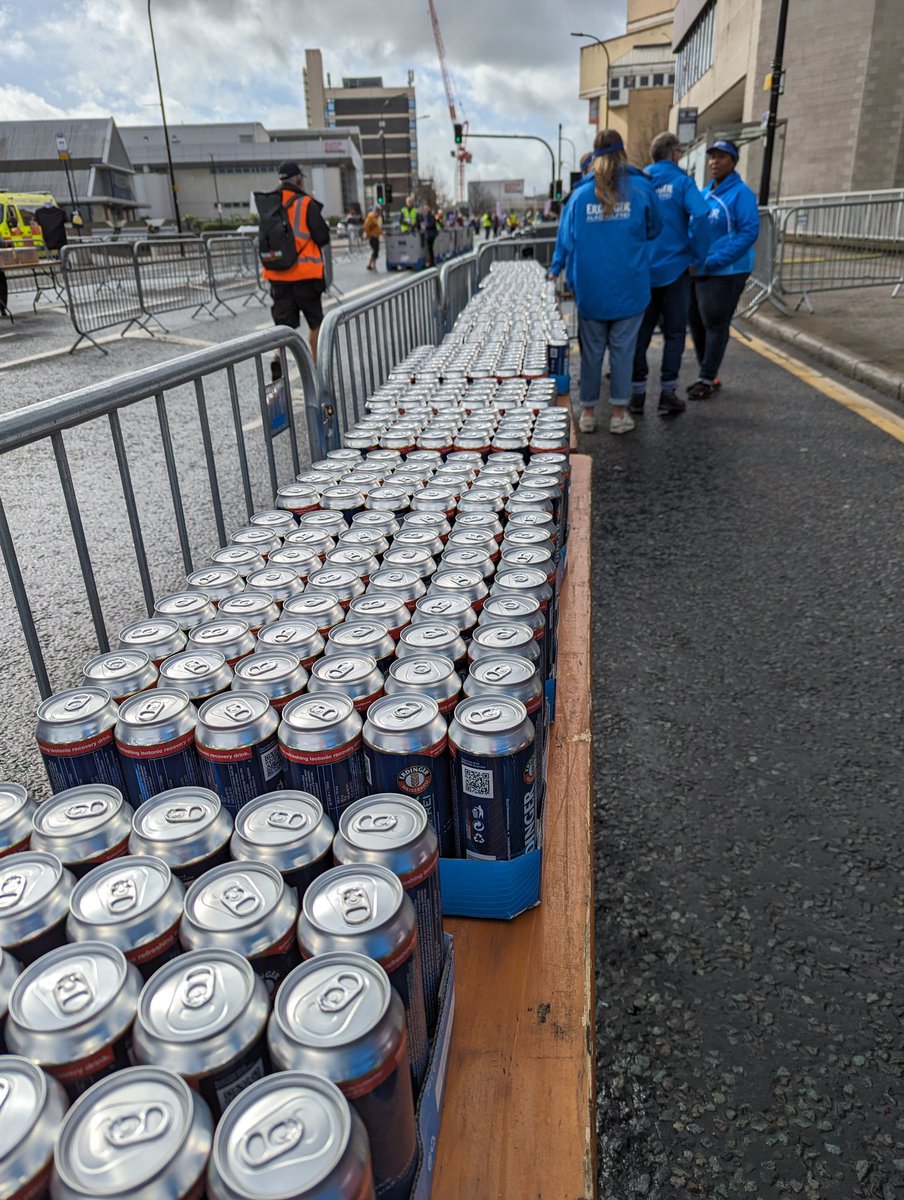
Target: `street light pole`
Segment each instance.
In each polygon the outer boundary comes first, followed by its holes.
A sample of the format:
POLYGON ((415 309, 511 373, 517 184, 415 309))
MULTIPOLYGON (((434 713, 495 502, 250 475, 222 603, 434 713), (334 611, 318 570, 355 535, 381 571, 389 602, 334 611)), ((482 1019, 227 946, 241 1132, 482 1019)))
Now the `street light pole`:
POLYGON ((213 177, 216 205, 218 217, 218 225, 222 227, 223 212, 218 189, 217 175, 213 153, 209 153, 209 157, 211 164, 211 172, 213 177))
POLYGON ((468 138, 475 138, 501 140, 531 140, 544 145, 550 155, 551 163, 551 187, 554 187, 556 177, 555 172, 556 163, 554 151, 550 144, 544 139, 535 135, 513 134, 497 134, 475 133, 468 130, 468 138))
POLYGON ((605 115, 603 128, 608 128, 609 122, 609 77, 611 70, 611 64, 608 50, 604 42, 593 35, 577 32, 573 32, 569 36, 585 38, 589 38, 601 47, 604 53, 607 65, 604 90, 605 106, 605 115))
POLYGON ((759 198, 759 205, 767 206, 769 202, 771 176, 777 121, 779 98, 782 89, 783 73, 783 59, 789 4, 789 0, 781 0, 775 50, 772 67, 769 110, 767 120, 759 198))
POLYGON ((178 233, 182 233, 181 217, 178 202, 177 189, 171 153, 162 86, 159 69, 151 9, 152 0, 148 0, 147 8, 152 48, 161 112, 166 154, 171 185, 175 217, 178 233))

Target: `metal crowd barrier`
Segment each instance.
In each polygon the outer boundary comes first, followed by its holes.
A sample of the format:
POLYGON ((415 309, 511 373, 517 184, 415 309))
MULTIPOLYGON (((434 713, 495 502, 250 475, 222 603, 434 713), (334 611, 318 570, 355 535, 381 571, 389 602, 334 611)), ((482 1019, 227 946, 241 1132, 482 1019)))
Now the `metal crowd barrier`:
POLYGON ((440 308, 442 315, 444 331, 449 331, 476 291, 477 283, 477 253, 470 253, 444 263, 440 270, 439 276, 440 308))
POLYGON ((784 312, 788 309, 775 294, 775 247, 776 223, 772 212, 766 208, 759 208, 760 230, 754 249, 755 255, 754 265, 748 278, 736 314, 739 317, 751 316, 765 301, 769 300, 784 312))
POLYGON ((154 238, 138 239, 133 246, 135 263, 146 311, 157 321, 158 314, 194 307, 193 317, 203 310, 216 319, 212 305, 216 302, 206 244, 200 239, 154 238))
POLYGON ((224 235, 205 239, 211 284, 216 304, 213 311, 223 306, 232 314, 228 301, 241 299, 243 308, 256 299, 260 303, 265 304, 266 300, 261 288, 260 264, 254 239, 243 235, 224 235))
POLYGON ((390 370, 420 344, 437 344, 443 334, 437 270, 430 269, 394 282, 376 292, 338 306, 326 315, 320 329, 318 348, 318 370, 323 404, 331 419, 331 448, 338 446, 341 435, 362 414, 365 399, 388 378, 390 370))
MULTIPOLYGON (((270 507, 277 487, 326 450, 326 436, 317 378, 306 340, 294 330, 275 327, 0 416, 0 547, 40 694, 81 683, 80 665, 92 651, 87 645, 77 649, 85 631, 75 622, 86 597, 99 651, 110 649, 110 631, 153 611, 155 597, 177 588, 181 576, 206 562, 206 554, 260 508, 270 507), (266 354, 280 352, 284 403, 274 413, 272 388, 265 383, 266 354), (305 426, 299 431, 289 359, 299 374, 305 426), (20 535, 14 537, 4 498, 20 535), (72 542, 62 535, 68 518, 72 542), (59 677, 51 681, 48 656, 59 677), (37 592, 37 613, 29 594, 37 592), (108 625, 107 609, 118 623, 108 625), (164 498, 168 484, 170 510, 164 498)), ((0 617, 11 623, 12 614, 2 612, 9 592, 0 587, 0 617)))
POLYGON ((122 335, 134 325, 144 328, 151 316, 145 307, 131 243, 98 243, 86 244, 70 243, 61 250, 61 262, 69 314, 78 337, 71 350, 75 350, 82 340, 87 340, 107 354, 92 335, 106 329, 123 326, 122 335))
POLYGON ((32 265, 24 266, 6 266, 5 271, 9 295, 32 295, 32 311, 37 311, 39 303, 46 298, 51 305, 57 303, 66 305, 66 298, 63 286, 61 266, 58 260, 44 260, 32 265))
POLYGON ((534 258, 542 265, 547 268, 551 265, 556 239, 552 237, 516 237, 500 237, 480 243, 476 250, 477 259, 476 272, 476 280, 478 284, 488 273, 492 262, 501 261, 511 261, 527 258, 534 258))

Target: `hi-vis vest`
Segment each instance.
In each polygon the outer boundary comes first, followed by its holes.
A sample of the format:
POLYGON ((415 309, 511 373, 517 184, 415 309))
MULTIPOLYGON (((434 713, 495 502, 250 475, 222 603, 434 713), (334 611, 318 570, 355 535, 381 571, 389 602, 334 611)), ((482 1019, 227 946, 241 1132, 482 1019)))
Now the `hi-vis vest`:
POLYGON ((296 262, 287 270, 274 270, 264 267, 261 272, 264 278, 273 281, 292 282, 324 278, 324 265, 321 250, 311 237, 307 222, 307 213, 312 198, 308 195, 302 195, 291 189, 282 189, 282 202, 290 218, 298 256, 296 262))
POLYGON ((414 207, 408 208, 403 206, 401 210, 401 231, 406 232, 412 230, 416 227, 417 215, 418 210, 414 207))

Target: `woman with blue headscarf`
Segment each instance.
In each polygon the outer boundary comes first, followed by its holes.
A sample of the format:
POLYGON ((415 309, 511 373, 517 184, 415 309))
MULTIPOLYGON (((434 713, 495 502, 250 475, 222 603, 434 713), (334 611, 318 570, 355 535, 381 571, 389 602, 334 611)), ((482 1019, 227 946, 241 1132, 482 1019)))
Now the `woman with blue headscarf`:
POLYGON ((566 262, 566 275, 573 283, 578 310, 581 346, 580 413, 579 427, 583 433, 596 430, 595 407, 600 397, 603 360, 608 349, 610 382, 610 433, 623 435, 635 427, 627 408, 630 400, 634 349, 640 324, 651 297, 649 246, 663 228, 659 200, 651 183, 643 172, 629 165, 621 136, 612 130, 598 132, 594 145, 591 179, 578 186, 564 213, 561 243, 566 262))

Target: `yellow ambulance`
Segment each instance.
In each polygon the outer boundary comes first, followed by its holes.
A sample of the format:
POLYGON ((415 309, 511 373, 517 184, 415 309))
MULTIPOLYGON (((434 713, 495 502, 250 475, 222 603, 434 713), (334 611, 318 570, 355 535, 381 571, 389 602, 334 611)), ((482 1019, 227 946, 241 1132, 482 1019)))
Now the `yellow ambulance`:
POLYGON ((48 202, 56 204, 53 196, 48 193, 14 193, 0 190, 0 244, 5 243, 16 248, 34 247, 43 253, 45 249, 43 235, 40 228, 33 219, 34 212, 48 202))

